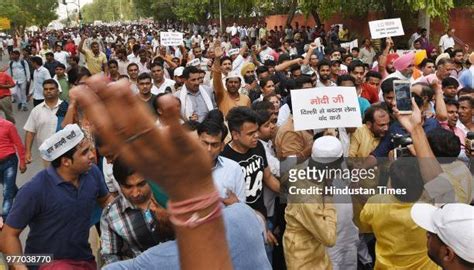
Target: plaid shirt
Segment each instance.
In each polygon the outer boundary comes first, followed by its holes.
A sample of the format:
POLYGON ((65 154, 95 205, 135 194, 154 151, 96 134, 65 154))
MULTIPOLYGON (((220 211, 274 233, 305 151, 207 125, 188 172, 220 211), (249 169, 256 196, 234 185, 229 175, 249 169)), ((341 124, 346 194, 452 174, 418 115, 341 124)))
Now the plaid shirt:
MULTIPOLYGON (((130 258, 136 257, 149 248, 167 240, 171 239, 168 225, 157 221, 156 217, 152 215, 153 219, 147 222, 145 217, 145 213, 140 209, 131 204, 127 199, 120 195, 104 209, 101 219, 101 256, 106 264, 130 258)), ((153 203, 157 204, 154 200, 153 203)))

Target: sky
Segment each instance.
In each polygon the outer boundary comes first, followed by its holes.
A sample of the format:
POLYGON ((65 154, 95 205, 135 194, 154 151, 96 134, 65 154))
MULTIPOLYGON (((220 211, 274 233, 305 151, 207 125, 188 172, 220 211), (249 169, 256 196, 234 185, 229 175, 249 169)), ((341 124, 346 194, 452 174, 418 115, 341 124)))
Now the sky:
MULTIPOLYGON (((60 3, 58 8, 56 12, 58 15, 60 20, 61 19, 65 19, 67 15, 66 14, 66 6, 62 4, 62 0, 60 0, 59 3, 60 3)), ((77 9, 77 2, 78 0, 66 0, 66 2, 70 3, 72 3, 67 5, 67 10, 70 11, 77 9)), ((91 3, 94 1, 92 0, 79 0, 82 8, 85 4, 91 3)))

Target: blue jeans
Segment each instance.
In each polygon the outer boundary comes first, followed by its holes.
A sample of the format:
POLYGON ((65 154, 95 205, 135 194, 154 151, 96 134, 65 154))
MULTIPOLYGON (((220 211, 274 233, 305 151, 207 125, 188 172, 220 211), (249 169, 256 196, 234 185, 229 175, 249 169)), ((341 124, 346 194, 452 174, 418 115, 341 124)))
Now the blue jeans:
POLYGON ((7 159, 0 163, 0 182, 3 186, 3 198, 4 196, 3 202, 2 215, 5 220, 12 206, 14 198, 18 190, 16 183, 16 178, 18 167, 18 159, 16 155, 10 155, 7 159))

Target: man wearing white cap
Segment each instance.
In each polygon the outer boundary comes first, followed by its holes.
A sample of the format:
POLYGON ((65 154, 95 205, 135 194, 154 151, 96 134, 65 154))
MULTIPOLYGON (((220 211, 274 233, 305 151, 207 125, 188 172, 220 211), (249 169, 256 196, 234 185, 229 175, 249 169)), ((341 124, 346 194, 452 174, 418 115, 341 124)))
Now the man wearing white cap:
POLYGON ((413 206, 411 212, 411 217, 416 224, 427 231, 427 235, 428 257, 445 270, 469 270, 474 268, 474 254, 473 250, 474 244, 474 207, 467 204, 463 204, 457 203, 444 205, 441 209, 429 204, 419 203, 413 206))
MULTIPOLYGON (((324 168, 331 169, 335 169, 340 168, 343 154, 342 145, 336 137, 328 136, 323 136, 315 141, 312 146, 311 155, 308 165, 301 164, 296 167, 291 174, 297 175, 296 179, 292 181, 290 176, 288 203, 285 212, 285 219, 287 223, 283 238, 283 244, 286 264, 288 269, 332 269, 332 263, 327 248, 335 245, 337 236, 337 218, 336 207, 331 196, 317 193, 315 194, 300 193, 299 190, 307 190, 324 189, 324 186, 332 186, 332 179, 325 177, 322 179, 313 179, 308 175, 301 177, 302 173, 308 168, 319 170, 324 168)), ((353 249, 353 263, 356 263, 356 251, 353 249)), ((346 262, 349 257, 346 257, 346 262)))
POLYGON ((173 76, 175 83, 174 87, 175 91, 177 91, 181 90, 182 86, 183 85, 185 80, 183 77, 183 75, 184 67, 181 66, 174 69, 173 76))
POLYGON ((223 112, 224 116, 226 116, 230 109, 234 108, 232 107, 243 106, 250 107, 251 103, 250 99, 248 96, 240 94, 239 91, 242 82, 242 78, 235 71, 229 72, 225 80, 225 88, 222 81, 221 58, 223 54, 223 49, 219 46, 215 48, 215 58, 213 66, 213 85, 216 97, 216 101, 219 109, 223 112))
POLYGON ((78 265, 83 269, 96 269, 96 264, 88 242, 91 213, 97 201, 103 208, 112 198, 109 194, 100 171, 93 163, 94 155, 91 151, 90 142, 84 138, 84 134, 77 124, 69 125, 46 140, 39 148, 42 158, 51 162, 51 166, 35 175, 32 180, 27 183, 20 189, 4 226, 0 242, 0 248, 6 255, 22 255, 22 249, 19 237, 25 227, 29 226, 30 230, 26 243, 25 254, 51 254, 55 260, 51 263, 59 269, 71 269, 78 265))

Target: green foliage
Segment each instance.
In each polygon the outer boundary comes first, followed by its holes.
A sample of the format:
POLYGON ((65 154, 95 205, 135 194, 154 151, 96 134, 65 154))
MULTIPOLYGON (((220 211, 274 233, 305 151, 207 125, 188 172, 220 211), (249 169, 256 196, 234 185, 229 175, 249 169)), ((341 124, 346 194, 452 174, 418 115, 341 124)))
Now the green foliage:
POLYGON ((136 12, 132 0, 94 0, 93 2, 82 7, 81 11, 83 20, 86 23, 91 23, 97 20, 100 20, 105 22, 120 21, 124 21, 137 19, 136 12))
MULTIPOLYGON (((364 16, 369 11, 383 11, 387 13, 398 12, 407 12, 415 14, 418 10, 426 8, 430 16, 448 20, 448 11, 455 6, 472 6, 472 0, 399 0, 395 1, 385 0, 297 0, 294 7, 295 1, 291 0, 221 0, 222 6, 222 14, 224 19, 235 18, 244 18, 252 16, 264 16, 278 14, 286 14, 293 10, 298 10, 307 16, 317 14, 323 20, 335 15, 346 16, 364 16)), ((177 21, 201 23, 211 18, 215 19, 219 18, 219 0, 94 0, 94 2, 83 8, 84 20, 91 22, 95 20, 109 21, 119 19, 118 5, 122 3, 123 20, 132 20, 140 17, 147 18, 152 17, 158 21, 173 20, 177 21)))
POLYGON ((12 22, 13 26, 19 27, 23 27, 33 25, 42 26, 46 26, 53 20, 57 18, 56 10, 58 6, 58 1, 56 0, 2 0, 0 11, 0 17, 7 17, 12 22))

